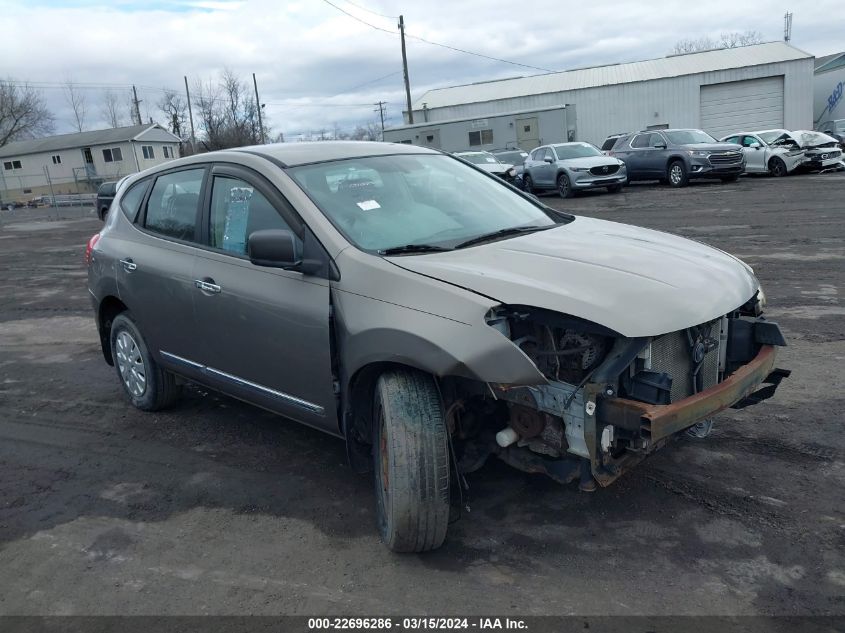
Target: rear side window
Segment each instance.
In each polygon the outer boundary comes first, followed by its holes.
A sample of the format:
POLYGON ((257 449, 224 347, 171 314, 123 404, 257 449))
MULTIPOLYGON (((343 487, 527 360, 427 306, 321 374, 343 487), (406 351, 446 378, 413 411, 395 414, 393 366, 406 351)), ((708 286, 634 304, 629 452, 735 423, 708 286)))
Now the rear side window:
POLYGON ((246 255, 248 236, 254 231, 268 229, 292 230, 291 228, 265 196, 247 182, 237 178, 216 176, 213 182, 210 223, 210 246, 242 256, 246 255))
POLYGON ((650 147, 650 140, 651 134, 640 134, 635 137, 631 142, 631 148, 645 148, 650 147))
POLYGON ((167 174, 159 177, 155 182, 146 207, 145 228, 162 235, 182 240, 195 241, 197 213, 205 169, 193 169, 167 174))
POLYGON ((130 221, 134 222, 138 212, 149 182, 145 180, 133 185, 125 192, 120 201, 120 206, 123 213, 130 221))
POLYGON ((613 137, 608 137, 602 145, 601 148, 602 151, 606 151, 612 149, 615 144, 620 137, 612 136, 613 137))

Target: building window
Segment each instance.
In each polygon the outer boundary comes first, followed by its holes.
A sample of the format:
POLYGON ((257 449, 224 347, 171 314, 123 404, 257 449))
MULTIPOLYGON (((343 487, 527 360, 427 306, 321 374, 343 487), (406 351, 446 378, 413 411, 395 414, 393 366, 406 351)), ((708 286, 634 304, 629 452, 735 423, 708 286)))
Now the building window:
POLYGON ((62 163, 61 156, 59 155, 54 155, 51 157, 53 165, 58 165, 62 163))
POLYGON ((113 162, 122 162, 122 152, 121 148, 118 147, 114 148, 102 149, 104 160, 106 163, 113 162))
POLYGON ((493 132, 490 128, 485 130, 482 130, 469 132, 469 146, 475 146, 489 144, 493 144, 493 132))
POLYGON ((142 146, 143 158, 150 160, 155 159, 154 149, 153 146, 142 146))
POLYGON ((3 163, 4 169, 8 171, 22 169, 21 160, 13 160, 11 161, 6 161, 3 163))
POLYGON ((32 193, 32 189, 30 188, 26 188, 22 190, 23 195, 24 194, 30 194, 32 193))
POLYGON ((169 146, 163 146, 163 154, 165 159, 167 159, 174 158, 173 149, 169 146))

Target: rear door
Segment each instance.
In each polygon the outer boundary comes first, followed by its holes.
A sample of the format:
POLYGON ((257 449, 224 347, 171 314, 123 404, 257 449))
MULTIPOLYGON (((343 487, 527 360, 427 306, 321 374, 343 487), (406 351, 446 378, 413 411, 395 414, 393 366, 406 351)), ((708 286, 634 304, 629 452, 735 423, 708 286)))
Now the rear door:
POLYGON ((645 132, 636 135, 630 140, 629 147, 624 147, 620 149, 623 151, 614 151, 614 155, 618 157, 626 163, 626 167, 629 178, 646 177, 651 175, 649 168, 649 156, 654 151, 650 144, 651 136, 650 132, 645 132))
POLYGON ((255 230, 268 229, 290 230, 296 235, 300 246, 307 230, 291 206, 278 190, 263 178, 246 169, 230 165, 215 165, 206 186, 203 230, 205 248, 198 252, 194 272, 195 285, 196 328, 192 336, 200 342, 195 359, 204 366, 209 384, 226 392, 326 431, 337 433, 336 403, 333 386, 329 321, 330 300, 328 280, 293 271, 257 266, 250 262, 247 255, 248 236, 255 230))
POLYGON ((136 229, 117 238, 114 250, 116 276, 120 298, 127 306, 155 356, 164 353, 190 358, 196 345, 193 316, 194 285, 192 276, 199 234, 199 212, 206 167, 192 166, 158 175, 143 202, 136 221, 136 229))

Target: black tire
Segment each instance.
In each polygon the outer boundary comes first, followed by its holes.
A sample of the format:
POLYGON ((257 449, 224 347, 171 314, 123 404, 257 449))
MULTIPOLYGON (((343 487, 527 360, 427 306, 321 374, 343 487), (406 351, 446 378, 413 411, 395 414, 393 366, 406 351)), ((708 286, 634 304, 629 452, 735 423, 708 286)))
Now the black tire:
POLYGON ((617 184, 619 185, 612 185, 607 187, 608 192, 613 194, 621 192, 623 187, 621 184, 617 184))
POLYGON ((557 187, 558 193, 561 198, 570 198, 574 196, 574 192, 572 187, 571 182, 567 174, 563 173, 558 175, 557 181, 557 187))
POLYGON ((769 161, 768 166, 770 175, 777 177, 782 177, 787 175, 788 171, 786 166, 783 160, 777 157, 774 157, 769 161))
POLYGON ((535 193, 533 181, 529 174, 525 174, 523 177, 523 190, 527 193, 535 193))
POLYGON ((667 170, 667 179, 670 186, 674 188, 679 188, 687 186, 688 182, 688 175, 686 167, 683 161, 675 160, 670 163, 667 170))
POLYGON ((386 372, 379 377, 375 388, 373 412, 373 446, 377 519, 380 536, 389 549, 398 552, 421 552, 438 548, 444 541, 449 523, 450 467, 447 431, 440 396, 433 378, 418 371, 397 369, 386 372))
POLYGON ((160 367, 150 354, 148 346, 129 312, 123 312, 113 320, 109 339, 113 361, 122 387, 131 403, 137 408, 144 411, 156 411, 169 407, 178 400, 181 390, 176 383, 173 375, 160 367), (143 375, 143 380, 138 378, 138 374, 143 375))
POLYGON ((732 175, 730 176, 725 176, 721 177, 722 183, 736 182, 740 176, 736 175, 732 175))

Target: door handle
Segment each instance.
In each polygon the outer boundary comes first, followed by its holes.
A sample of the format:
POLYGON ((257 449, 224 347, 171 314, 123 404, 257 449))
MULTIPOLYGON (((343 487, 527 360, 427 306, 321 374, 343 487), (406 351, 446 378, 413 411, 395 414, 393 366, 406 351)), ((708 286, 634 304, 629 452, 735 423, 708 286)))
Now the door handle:
POLYGON ((198 280, 194 280, 196 288, 200 289, 201 291, 213 294, 219 294, 222 289, 220 285, 213 283, 213 280, 209 281, 196 279, 198 280))
POLYGON ((131 272, 137 269, 137 264, 135 264, 131 258, 119 260, 123 267, 126 272, 131 272))

